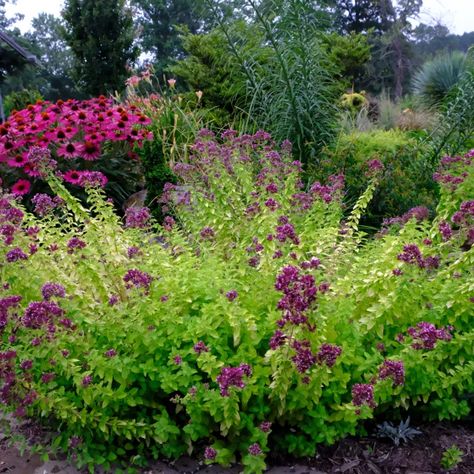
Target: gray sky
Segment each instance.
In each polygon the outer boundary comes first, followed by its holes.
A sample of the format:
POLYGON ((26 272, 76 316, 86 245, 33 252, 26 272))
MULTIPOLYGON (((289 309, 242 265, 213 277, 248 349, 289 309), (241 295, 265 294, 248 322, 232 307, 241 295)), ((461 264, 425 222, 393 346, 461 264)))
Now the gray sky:
MULTIPOLYGON (((420 20, 426 23, 430 23, 439 21, 446 25, 453 33, 460 34, 467 32, 474 31, 474 0, 424 0, 422 13, 420 20)), ((17 0, 16 5, 7 7, 9 13, 19 12, 25 15, 25 20, 17 25, 23 32, 30 28, 31 19, 41 12, 45 12, 54 14, 58 16, 63 4, 63 0, 17 0)))

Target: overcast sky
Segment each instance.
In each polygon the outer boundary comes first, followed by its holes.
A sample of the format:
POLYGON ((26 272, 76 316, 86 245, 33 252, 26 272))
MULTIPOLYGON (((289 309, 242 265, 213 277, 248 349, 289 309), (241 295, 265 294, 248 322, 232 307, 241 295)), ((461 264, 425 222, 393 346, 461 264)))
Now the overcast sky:
MULTIPOLYGON (((446 25, 453 33, 459 34, 474 31, 474 0, 424 0, 421 21, 428 23, 439 21, 446 25)), ((7 7, 8 13, 18 12, 25 15, 25 20, 16 25, 24 32, 30 28, 31 19, 41 12, 45 12, 54 14, 58 16, 63 4, 63 0, 17 0, 16 5, 7 7)))

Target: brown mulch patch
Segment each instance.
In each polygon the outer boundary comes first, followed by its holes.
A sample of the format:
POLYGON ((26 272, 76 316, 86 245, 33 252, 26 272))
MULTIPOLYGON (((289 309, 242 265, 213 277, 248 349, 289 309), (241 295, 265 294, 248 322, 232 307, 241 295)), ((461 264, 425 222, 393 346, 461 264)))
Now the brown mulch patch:
POLYGON ((329 473, 364 474, 435 474, 448 472, 454 474, 474 474, 474 425, 440 422, 417 427, 422 433, 410 441, 397 447, 390 439, 374 438, 346 438, 333 446, 320 448, 317 457, 308 460, 305 464, 320 471, 329 473), (464 452, 462 460, 455 468, 448 471, 441 467, 441 459, 444 451, 454 445, 464 452))

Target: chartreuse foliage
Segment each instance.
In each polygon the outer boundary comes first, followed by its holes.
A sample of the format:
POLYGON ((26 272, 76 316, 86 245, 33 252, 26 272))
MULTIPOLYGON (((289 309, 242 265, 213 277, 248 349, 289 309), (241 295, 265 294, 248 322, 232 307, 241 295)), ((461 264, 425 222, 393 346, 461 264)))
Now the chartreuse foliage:
POLYGON ((123 226, 92 177, 88 184, 89 208, 83 207, 53 175, 48 178, 52 192, 62 199, 35 198, 37 216, 25 212, 20 203, 4 197, 0 202, 1 248, 0 339, 0 396, 16 417, 30 415, 55 429, 54 447, 66 451, 80 465, 109 467, 123 458, 137 465, 152 457, 173 458, 187 452, 224 465, 240 460, 248 473, 263 472, 266 453, 275 448, 300 456, 313 455, 318 444, 331 443, 356 431, 360 422, 392 408, 420 409, 430 419, 458 419, 470 411, 463 395, 474 390, 472 317, 474 296, 472 226, 474 181, 472 156, 446 161, 437 177, 444 189, 434 223, 417 220, 418 213, 369 240, 357 225, 375 190, 382 169, 379 161, 369 163, 370 182, 345 223, 341 223, 342 176, 333 176, 327 184, 314 183, 307 192, 300 188, 300 163, 291 161, 288 143, 278 152, 266 133, 240 137, 228 130, 221 142, 204 130, 193 147, 188 161, 173 165, 179 185, 166 185, 162 204, 173 209, 176 220, 165 218, 162 227, 149 222, 147 209, 128 209, 123 226))

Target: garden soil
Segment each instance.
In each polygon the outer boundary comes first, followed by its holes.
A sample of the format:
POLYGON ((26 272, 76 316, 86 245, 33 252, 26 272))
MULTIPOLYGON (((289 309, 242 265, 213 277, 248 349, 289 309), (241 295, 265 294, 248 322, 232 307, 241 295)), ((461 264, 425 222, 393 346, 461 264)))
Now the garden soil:
MULTIPOLYGON (((335 473, 350 474, 435 474, 443 473, 458 474, 474 474, 474 425, 466 424, 437 423, 420 427, 422 434, 407 444, 397 447, 391 441, 374 438, 348 438, 331 447, 320 449, 317 457, 300 460, 293 460, 275 455, 269 460, 273 465, 267 473, 274 474, 331 474, 335 473), (440 467, 442 452, 454 445, 464 452, 462 462, 448 472, 440 467)), ((0 432, 0 474, 83 474, 65 461, 61 460, 42 462, 38 456, 25 453, 21 455, 19 449, 11 445, 11 437, 0 432)), ((224 468, 216 466, 206 466, 200 461, 189 458, 183 458, 174 463, 154 463, 146 470, 141 471, 141 474, 221 474, 225 473, 236 474, 242 471, 240 467, 224 468)), ((34 429, 22 426, 19 431, 31 439, 37 439, 38 434, 34 429)))

